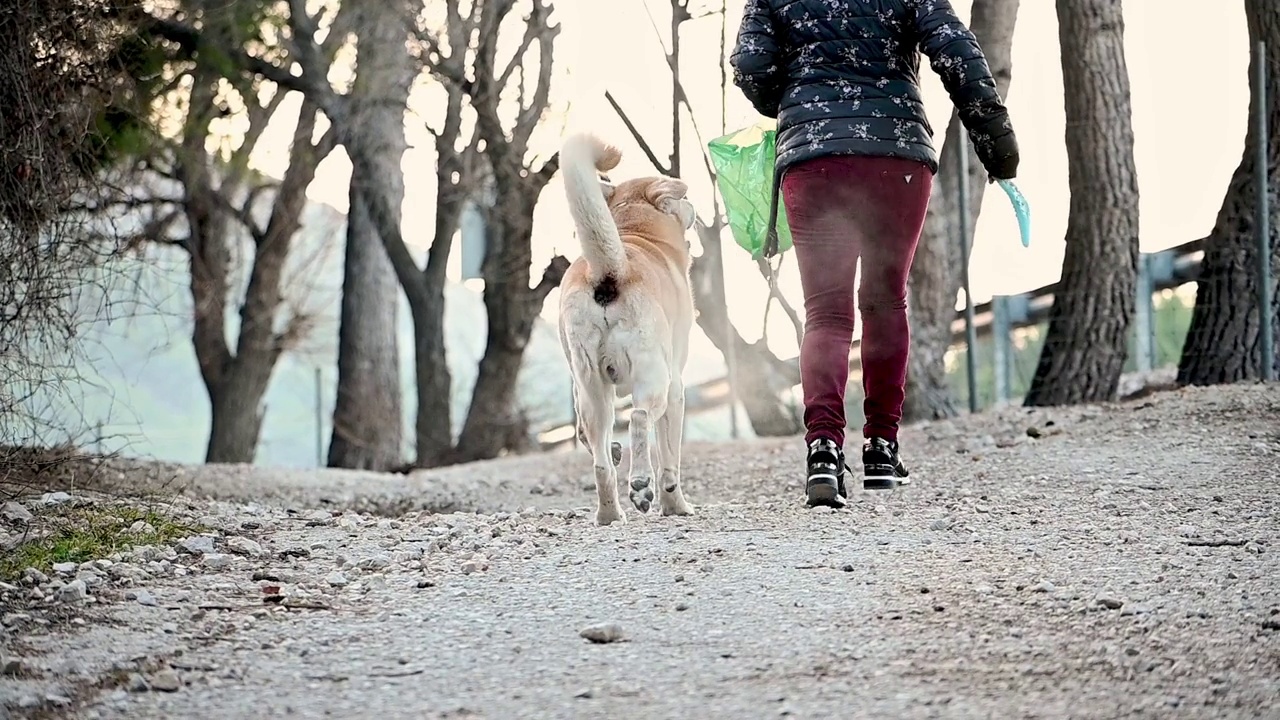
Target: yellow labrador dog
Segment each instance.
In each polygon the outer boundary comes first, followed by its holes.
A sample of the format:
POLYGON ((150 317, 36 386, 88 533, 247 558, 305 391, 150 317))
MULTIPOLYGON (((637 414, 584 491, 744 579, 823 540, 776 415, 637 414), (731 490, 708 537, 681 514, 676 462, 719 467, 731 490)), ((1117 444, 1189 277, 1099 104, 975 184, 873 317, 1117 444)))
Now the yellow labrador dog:
POLYGON ((622 155, 616 148, 589 134, 570 136, 561 150, 561 171, 582 252, 563 277, 559 324, 560 339, 572 371, 578 433, 592 454, 598 498, 596 521, 601 525, 627 521, 618 496, 616 466, 621 452, 612 441, 615 397, 631 395, 633 409, 630 416, 630 500, 642 514, 653 504, 654 462, 649 453, 650 427, 656 428, 656 464, 659 469, 659 507, 663 515, 686 515, 692 513, 680 487, 680 459, 685 402, 682 374, 688 355, 688 340, 695 314, 689 272, 691 258, 685 233, 693 224, 696 213, 686 197, 688 186, 680 180, 661 176, 633 179, 614 185, 599 176, 618 166, 622 155))

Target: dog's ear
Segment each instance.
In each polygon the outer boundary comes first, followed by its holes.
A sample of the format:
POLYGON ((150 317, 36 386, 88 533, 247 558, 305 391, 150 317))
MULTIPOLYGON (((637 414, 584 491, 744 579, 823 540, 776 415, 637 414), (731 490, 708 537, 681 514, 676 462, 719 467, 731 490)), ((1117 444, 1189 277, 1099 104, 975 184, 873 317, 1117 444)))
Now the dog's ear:
POLYGON ((692 204, 686 200, 688 185, 684 181, 674 178, 663 177, 652 183, 647 191, 646 196, 650 203, 663 212, 677 218, 685 229, 689 229, 693 225, 695 214, 692 204))
POLYGON ((686 199, 682 199, 678 201, 678 212, 676 215, 680 221, 684 230, 688 230, 692 228, 696 221, 696 210, 691 202, 686 199))

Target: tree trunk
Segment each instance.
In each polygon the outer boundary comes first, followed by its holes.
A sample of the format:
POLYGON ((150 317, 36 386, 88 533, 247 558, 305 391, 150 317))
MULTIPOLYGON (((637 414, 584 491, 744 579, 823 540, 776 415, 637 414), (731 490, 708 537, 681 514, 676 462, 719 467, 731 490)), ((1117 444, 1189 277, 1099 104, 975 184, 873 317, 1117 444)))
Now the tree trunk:
MULTIPOLYGON (((957 296, 961 288, 961 266, 969 260, 961 255, 957 189, 959 174, 955 148, 964 127, 953 109, 942 147, 938 173, 934 181, 930 204, 909 279, 909 311, 912 337, 903 414, 904 422, 950 418, 958 414, 947 378, 945 356, 952 343, 952 324, 956 315, 957 296)), ((1007 95, 1012 75, 1011 49, 1020 0, 973 0, 970 28, 981 45, 1001 96, 1007 95)), ((969 212, 971 233, 980 212, 986 183, 986 174, 970 142, 967 146, 969 153, 969 212)))
POLYGON ((306 190, 312 181, 324 150, 319 150, 311 141, 316 122, 316 108, 311 102, 303 101, 290 150, 290 163, 276 195, 267 227, 263 232, 254 231, 255 251, 241 314, 241 322, 234 356, 225 361, 217 382, 209 387, 212 415, 206 463, 252 463, 255 459, 265 412, 263 401, 281 354, 292 340, 297 325, 288 325, 282 335, 276 332, 276 318, 283 301, 281 285, 284 269, 306 200, 306 190))
POLYGON ((489 243, 482 267, 485 282, 484 299, 487 312, 487 346, 480 364, 467 417, 459 437, 454 461, 465 462, 493 458, 506 451, 519 451, 529 448, 528 427, 517 401, 518 380, 525 350, 547 294, 558 285, 569 264, 564 257, 555 257, 536 287, 530 287, 528 272, 532 262, 531 244, 533 211, 538 198, 558 163, 550 163, 548 168, 524 178, 516 176, 500 177, 512 170, 497 170, 497 195, 503 201, 489 211, 489 243))
POLYGON ((1139 257, 1139 202, 1131 112, 1130 87, 1124 52, 1124 29, 1121 0, 1057 0, 1065 97, 1066 137, 1071 197, 1063 268, 1038 366, 1025 400, 1027 406, 1065 405, 1113 400, 1126 357, 1130 323, 1135 307, 1136 270, 1139 257))
POLYGON ((332 467, 385 470, 401 466, 403 426, 400 367, 397 342, 399 285, 377 229, 368 212, 365 194, 382 193, 398 226, 405 188, 400 164, 407 145, 404 132, 404 110, 415 73, 414 61, 405 49, 406 29, 403 16, 379 4, 368 4, 357 11, 358 65, 349 105, 351 130, 361 136, 361 152, 367 152, 375 173, 369 176, 353 165, 339 336, 338 385, 328 463, 332 467))
POLYGON ((445 302, 442 284, 410 302, 415 331, 415 368, 417 407, 415 419, 415 465, 419 467, 435 467, 448 463, 452 456, 453 447, 452 404, 452 377, 448 363, 444 337, 444 322, 445 302))
MULTIPOLYGON (((1260 98, 1252 97, 1244 154, 1230 182, 1213 230, 1205 242, 1205 251, 1197 286, 1197 299, 1178 369, 1178 383, 1204 385, 1237 382, 1261 377, 1262 349, 1257 298, 1259 257, 1257 250, 1257 190, 1255 180, 1258 139, 1253 118, 1260 98)), ((1250 44, 1265 41, 1268 61, 1266 116, 1269 130, 1270 235, 1269 242, 1271 266, 1280 272, 1280 143, 1280 10, 1271 0, 1245 0, 1250 44)), ((1280 338, 1280 285, 1274 285, 1279 273, 1273 276, 1275 336, 1280 338)), ((1253 52, 1249 70, 1251 81, 1259 60, 1253 52)))
POLYGON ((228 373, 224 382, 215 388, 210 388, 211 410, 211 425, 205 463, 252 463, 255 458, 265 414, 264 398, 275 366, 274 360, 270 366, 253 366, 228 373))
POLYGON ((694 258, 690 274, 694 290, 698 325, 721 353, 727 355, 731 346, 736 363, 734 380, 736 393, 758 437, 782 437, 794 435, 804 430, 802 418, 784 401, 782 394, 800 382, 799 370, 776 357, 763 337, 755 343, 747 343, 732 324, 728 314, 723 284, 718 282, 718 264, 721 258, 720 229, 699 224, 697 228, 703 247, 703 254, 694 258))

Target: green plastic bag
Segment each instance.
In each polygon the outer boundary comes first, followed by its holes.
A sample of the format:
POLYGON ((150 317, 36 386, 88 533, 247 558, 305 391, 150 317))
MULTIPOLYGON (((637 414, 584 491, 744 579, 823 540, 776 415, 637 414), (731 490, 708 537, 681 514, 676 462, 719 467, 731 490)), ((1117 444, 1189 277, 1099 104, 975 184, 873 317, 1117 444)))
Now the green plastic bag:
MULTIPOLYGON (((757 124, 712 140, 708 145, 713 166, 717 174, 716 183, 725 205, 727 220, 735 241, 755 259, 763 258, 773 187, 776 151, 776 129, 772 121, 757 124)), ((792 239, 786 219, 784 203, 779 199, 777 222, 778 252, 783 253, 792 246, 792 239)))

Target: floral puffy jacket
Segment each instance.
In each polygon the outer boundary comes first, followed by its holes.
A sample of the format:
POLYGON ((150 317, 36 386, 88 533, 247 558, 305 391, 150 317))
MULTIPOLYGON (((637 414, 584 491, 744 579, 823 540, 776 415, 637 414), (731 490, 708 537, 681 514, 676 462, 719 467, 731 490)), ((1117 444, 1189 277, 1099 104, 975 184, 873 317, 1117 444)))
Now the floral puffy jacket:
POLYGON ((748 0, 731 60, 735 83, 759 112, 778 121, 777 171, 813 158, 839 154, 899 157, 922 162, 936 172, 938 159, 919 89, 920 52, 928 57, 932 68, 941 78, 986 170, 994 179, 1014 178, 1018 162, 1018 146, 1008 115, 985 58, 973 34, 958 18, 948 0, 748 0))

